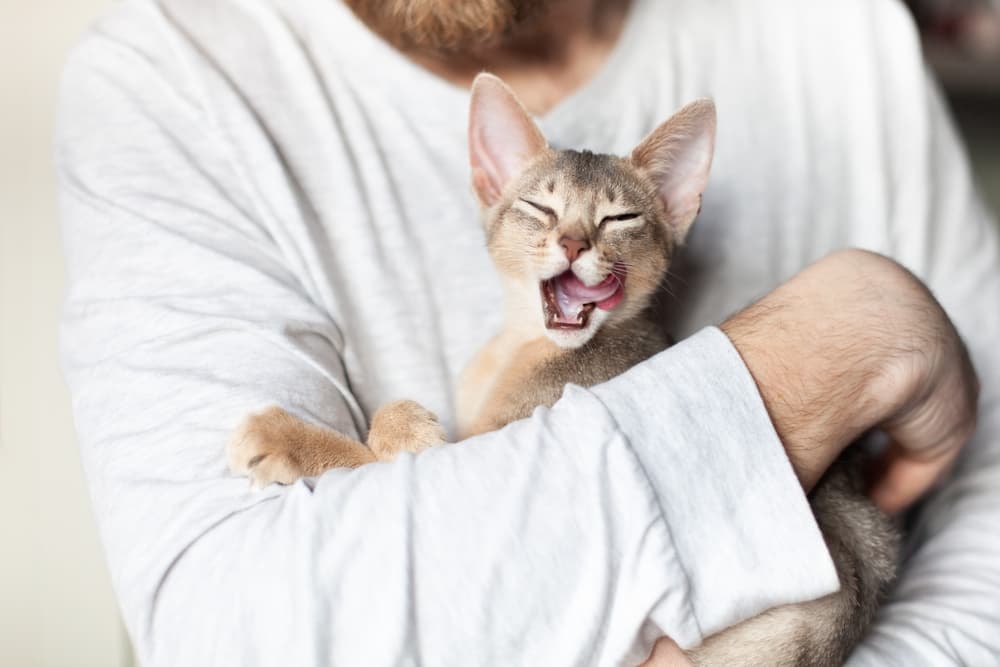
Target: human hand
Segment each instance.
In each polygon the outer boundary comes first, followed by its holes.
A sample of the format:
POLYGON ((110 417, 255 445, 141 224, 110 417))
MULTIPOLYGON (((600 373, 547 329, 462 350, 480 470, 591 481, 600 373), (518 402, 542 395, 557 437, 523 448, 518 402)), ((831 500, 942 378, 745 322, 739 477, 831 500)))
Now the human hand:
POLYGON ((758 386, 772 420, 804 489, 810 490, 845 447, 869 429, 880 428, 892 441, 870 493, 882 510, 896 513, 913 503, 946 472, 975 428, 979 384, 963 342, 940 305, 918 279, 891 259, 857 249, 833 253, 803 271, 762 299, 721 325, 742 356, 758 386))

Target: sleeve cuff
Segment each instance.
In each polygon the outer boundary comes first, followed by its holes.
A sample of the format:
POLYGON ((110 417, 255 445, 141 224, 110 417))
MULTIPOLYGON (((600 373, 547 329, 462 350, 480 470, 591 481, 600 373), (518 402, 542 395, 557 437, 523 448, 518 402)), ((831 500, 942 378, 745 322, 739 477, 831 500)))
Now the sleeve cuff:
POLYGON ((776 606, 817 599, 840 588, 834 566, 809 505, 770 420, 753 378, 733 345, 720 329, 708 328, 607 383, 593 388, 592 393, 606 406, 637 455, 657 495, 661 510, 688 578, 691 605, 703 637, 711 635, 776 606))

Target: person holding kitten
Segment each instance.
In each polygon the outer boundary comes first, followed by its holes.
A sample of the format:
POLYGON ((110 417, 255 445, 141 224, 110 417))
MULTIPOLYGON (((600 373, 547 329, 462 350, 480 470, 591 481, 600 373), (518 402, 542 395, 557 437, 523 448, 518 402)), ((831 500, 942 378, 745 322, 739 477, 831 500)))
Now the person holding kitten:
POLYGON ((1000 520, 1000 259, 996 229, 973 192, 965 159, 934 86, 926 80, 910 20, 896 1, 857 0, 835 4, 588 0, 474 0, 456 7, 441 0, 255 3, 125 0, 77 48, 65 73, 57 144, 70 289, 63 350, 84 458, 116 588, 141 664, 638 664, 651 655, 657 663, 769 608, 820 598, 839 586, 804 494, 851 441, 876 427, 893 439, 871 492, 881 507, 897 513, 924 498, 911 519, 900 580, 849 664, 991 664, 1000 653, 1000 542, 992 529, 1000 520), (622 154, 690 99, 714 97, 719 120, 714 163, 698 222, 678 256, 666 322, 682 342, 592 390, 570 387, 554 408, 455 445, 255 492, 226 469, 225 439, 245 414, 275 404, 305 420, 361 439, 376 408, 398 398, 418 398, 453 432, 457 374, 502 322, 502 305, 469 183, 466 135, 468 85, 483 68, 501 74, 535 115, 551 145, 622 154))

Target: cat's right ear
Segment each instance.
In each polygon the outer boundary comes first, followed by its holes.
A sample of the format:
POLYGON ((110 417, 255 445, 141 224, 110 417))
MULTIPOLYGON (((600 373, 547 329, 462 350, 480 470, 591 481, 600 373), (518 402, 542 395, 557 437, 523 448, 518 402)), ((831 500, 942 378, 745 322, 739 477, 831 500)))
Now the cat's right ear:
POLYGON ((494 75, 484 73, 477 76, 472 85, 469 126, 469 145, 473 187, 482 205, 488 208, 498 201, 505 186, 526 167, 529 162, 546 150, 547 144, 540 131, 516 96, 504 82, 494 75))

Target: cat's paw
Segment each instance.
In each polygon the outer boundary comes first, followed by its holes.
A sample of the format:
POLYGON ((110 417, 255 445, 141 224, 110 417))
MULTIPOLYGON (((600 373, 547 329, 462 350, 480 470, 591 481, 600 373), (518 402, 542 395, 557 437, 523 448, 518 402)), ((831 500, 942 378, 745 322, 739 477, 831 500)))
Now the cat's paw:
POLYGON ((280 407, 274 406, 247 417, 234 432, 227 446, 227 455, 230 471, 249 477, 253 488, 258 489, 273 483, 290 484, 305 476, 300 464, 296 459, 294 449, 297 443, 296 433, 302 428, 300 421, 280 407))
POLYGON ((400 400, 383 406, 374 415, 368 437, 368 445, 380 461, 392 460, 400 452, 417 453, 431 447, 442 444, 446 441, 446 435, 436 415, 414 401, 408 400, 400 400))

